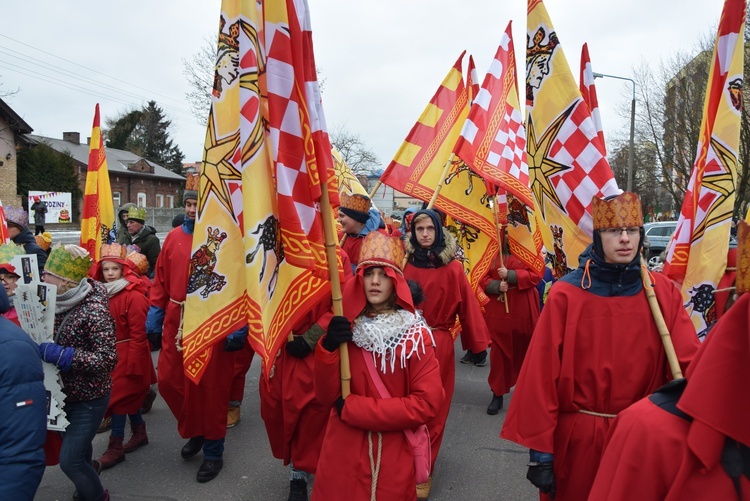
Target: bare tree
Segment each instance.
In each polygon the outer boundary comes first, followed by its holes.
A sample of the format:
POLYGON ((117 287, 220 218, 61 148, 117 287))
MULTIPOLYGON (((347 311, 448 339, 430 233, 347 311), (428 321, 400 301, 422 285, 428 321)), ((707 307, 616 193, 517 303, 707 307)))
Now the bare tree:
POLYGON ((341 126, 329 132, 330 139, 333 146, 337 148, 343 157, 349 167, 355 175, 368 174, 379 168, 379 160, 373 151, 367 147, 365 143, 359 135, 348 131, 345 127, 341 126))
POLYGON ((197 53, 193 55, 190 61, 183 59, 183 74, 187 79, 192 90, 186 94, 186 98, 195 117, 199 119, 202 123, 206 123, 208 119, 211 103, 211 94, 213 86, 215 65, 216 61, 216 42, 215 38, 206 36, 203 44, 197 53))

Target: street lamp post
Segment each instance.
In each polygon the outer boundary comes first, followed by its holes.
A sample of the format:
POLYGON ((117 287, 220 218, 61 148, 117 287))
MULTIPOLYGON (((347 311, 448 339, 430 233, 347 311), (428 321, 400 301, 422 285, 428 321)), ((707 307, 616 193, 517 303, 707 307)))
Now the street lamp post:
POLYGON ((628 160, 627 183, 627 191, 632 191, 633 177, 634 147, 634 128, 635 118, 636 96, 636 92, 635 88, 636 84, 634 80, 630 78, 619 76, 594 72, 593 74, 594 78, 602 78, 606 77, 630 81, 632 84, 632 92, 631 115, 630 132, 629 153, 628 160))

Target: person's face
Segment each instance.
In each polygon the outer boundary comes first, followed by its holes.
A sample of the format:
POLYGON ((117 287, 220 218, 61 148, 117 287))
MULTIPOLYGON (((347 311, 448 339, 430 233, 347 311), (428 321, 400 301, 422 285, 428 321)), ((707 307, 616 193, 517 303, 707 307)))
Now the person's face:
POLYGON ((0 281, 5 289, 8 296, 13 296, 17 287, 17 282, 20 277, 12 273, 0 272, 0 281))
POLYGON ((358 234, 362 229, 365 225, 359 222, 343 213, 344 212, 339 211, 338 215, 338 219, 344 233, 351 234, 358 234))
POLYGON ((599 230, 604 254, 604 258, 606 262, 616 264, 628 264, 634 259, 638 251, 638 247, 640 238, 640 230, 637 226, 627 228, 611 228, 599 230))
POLYGON ((128 231, 131 235, 134 235, 138 233, 143 226, 143 224, 135 220, 130 220, 130 219, 126 221, 126 223, 128 231))
POLYGON ((127 211, 124 211, 120 213, 120 217, 125 224, 127 223, 128 219, 128 215, 127 211))
POLYGON ((66 285, 69 281, 65 279, 60 278, 45 271, 42 274, 42 281, 49 284, 54 285, 58 288, 58 292, 62 286, 66 285))
POLYGON ((104 261, 102 264, 102 270, 104 281, 108 283, 122 278, 122 266, 118 263, 111 261, 104 261))
POLYGON ((14 225, 10 224, 8 224, 8 233, 10 238, 13 239, 15 238, 20 234, 21 230, 20 228, 14 225))
POLYGON ((539 88, 545 75, 549 74, 549 56, 543 55, 544 56, 539 56, 533 60, 529 67, 528 84, 535 88, 539 88))
POLYGON ((193 220, 196 218, 197 210, 198 205, 197 200, 191 199, 185 200, 185 215, 187 219, 193 220))
POLYGON ((431 218, 425 218, 420 220, 414 225, 414 230, 418 243, 424 248, 429 248, 434 244, 435 240, 436 230, 433 222, 431 218))
POLYGON ((364 279, 364 291, 368 302, 375 311, 384 311, 390 309, 390 300, 394 291, 393 281, 386 273, 382 267, 372 267, 365 270, 363 275, 364 279))

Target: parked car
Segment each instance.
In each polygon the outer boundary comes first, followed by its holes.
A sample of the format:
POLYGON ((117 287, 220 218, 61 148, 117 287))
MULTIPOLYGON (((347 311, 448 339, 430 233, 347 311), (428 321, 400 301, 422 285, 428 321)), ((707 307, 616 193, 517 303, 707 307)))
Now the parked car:
POLYGON ((667 247, 674 232, 675 232, 677 225, 677 221, 658 221, 658 222, 644 223, 644 232, 649 244, 647 259, 657 256, 663 252, 667 247))

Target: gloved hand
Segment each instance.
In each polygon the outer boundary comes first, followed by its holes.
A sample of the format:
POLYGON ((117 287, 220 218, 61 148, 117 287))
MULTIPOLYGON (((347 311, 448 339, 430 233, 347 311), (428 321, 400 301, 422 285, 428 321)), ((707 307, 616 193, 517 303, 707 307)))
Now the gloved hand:
POLYGON ((150 346, 152 351, 158 351, 161 347, 163 324, 165 314, 164 310, 156 306, 150 306, 148 312, 146 322, 146 331, 150 346))
POLYGON ((248 333, 248 327, 247 325, 229 334, 225 340, 224 351, 229 352, 239 351, 244 347, 246 338, 248 333))
POLYGON ((554 499, 556 492, 556 481, 553 468, 553 455, 548 453, 542 453, 534 450, 530 450, 530 460, 526 477, 533 485, 539 489, 541 493, 549 494, 550 498, 554 499))
POLYGON ((39 345, 39 350, 40 358, 45 362, 56 365, 61 371, 65 372, 69 370, 72 364, 74 353, 74 348, 70 347, 64 347, 52 342, 44 342, 39 345))
POLYGON ((334 403, 334 405, 338 414, 338 415, 340 419, 342 413, 345 402, 345 398, 344 400, 340 395, 334 403))
POLYGON ((312 350, 302 336, 295 336, 293 340, 286 343, 286 351, 291 355, 295 357, 300 359, 304 358, 312 352, 312 350))
POLYGON ((162 345, 162 332, 147 332, 146 335, 149 342, 151 351, 157 351, 161 349, 162 345))
POLYGON ((327 334, 323 340, 322 345, 327 351, 332 352, 338 349, 339 345, 352 340, 352 334, 351 325, 348 319, 343 316, 334 316, 331 320, 328 327, 327 334))

